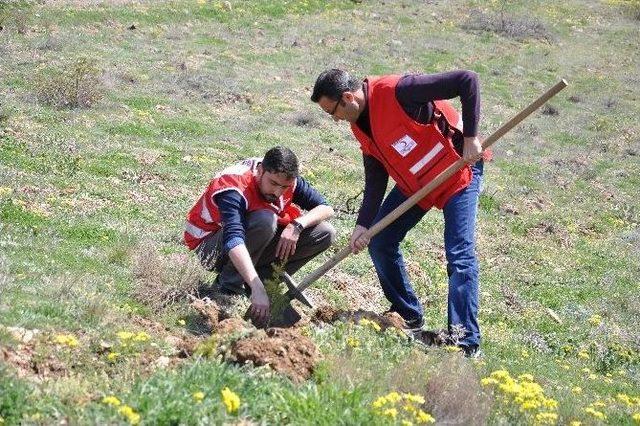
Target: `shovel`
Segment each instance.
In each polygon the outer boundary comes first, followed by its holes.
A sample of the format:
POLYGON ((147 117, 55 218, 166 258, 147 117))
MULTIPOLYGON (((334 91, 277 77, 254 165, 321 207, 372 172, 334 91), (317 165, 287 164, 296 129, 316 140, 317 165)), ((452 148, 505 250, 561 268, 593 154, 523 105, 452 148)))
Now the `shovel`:
MULTIPOLYGON (((284 295, 289 302, 271 322, 271 326, 290 326, 296 324, 301 318, 300 314, 291 306, 290 302, 295 299, 309 307, 313 307, 309 300, 304 296, 302 292, 351 253, 351 246, 347 245, 321 266, 307 276, 298 285, 286 271, 281 277, 287 286, 288 290, 284 295)), ((467 164, 460 158, 418 191, 374 225, 366 233, 370 239, 416 204, 434 189, 467 164)), ((562 79, 483 141, 481 147, 485 150, 568 85, 567 82, 562 79)))

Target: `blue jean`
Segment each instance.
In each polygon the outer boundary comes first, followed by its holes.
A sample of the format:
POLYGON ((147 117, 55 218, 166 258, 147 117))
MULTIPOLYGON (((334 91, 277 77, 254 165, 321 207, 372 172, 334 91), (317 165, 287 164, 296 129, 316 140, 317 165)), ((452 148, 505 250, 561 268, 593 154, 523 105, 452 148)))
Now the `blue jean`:
MULTIPOLYGON (((449 281, 448 302, 448 326, 450 332, 453 326, 463 326, 466 334, 458 343, 462 345, 480 345, 480 332, 477 318, 478 312, 478 285, 479 271, 475 248, 475 227, 478 202, 483 172, 483 162, 479 161, 472 166, 473 178, 469 186, 449 199, 443 209, 444 221, 444 240, 449 281)), ((416 296, 408 277, 399 244, 405 237, 408 231, 416 225, 427 212, 420 207, 415 205, 370 240, 369 252, 386 298, 391 302, 391 310, 397 312, 407 321, 420 321, 423 316, 423 308, 416 296)), ((396 185, 385 199, 374 221, 377 222, 407 199, 396 185)))

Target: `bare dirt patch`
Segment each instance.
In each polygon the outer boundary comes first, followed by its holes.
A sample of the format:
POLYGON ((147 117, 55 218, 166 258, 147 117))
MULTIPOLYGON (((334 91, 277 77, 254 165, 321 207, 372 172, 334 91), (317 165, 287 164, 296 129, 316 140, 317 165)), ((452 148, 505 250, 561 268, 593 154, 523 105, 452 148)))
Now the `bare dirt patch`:
POLYGON ((319 353, 314 343, 308 338, 302 335, 298 329, 269 328, 265 330, 258 330, 249 322, 237 317, 225 317, 226 313, 214 301, 197 299, 192 301, 191 306, 200 314, 215 336, 218 336, 220 343, 218 347, 226 360, 241 364, 249 362, 256 366, 266 366, 298 383, 310 378, 320 358, 319 353), (225 342, 229 342, 229 350, 225 349, 225 342))
POLYGON ((41 382, 46 379, 64 376, 68 373, 67 366, 52 355, 40 356, 36 353, 34 345, 18 345, 15 348, 7 347, 0 349, 0 359, 1 361, 14 367, 17 371, 18 377, 32 380, 36 382, 41 382))
POLYGON ((285 375, 295 382, 299 383, 310 378, 316 365, 321 358, 314 343, 308 338, 302 335, 295 329, 270 328, 263 332, 261 331, 250 337, 236 341, 231 348, 232 355, 238 363, 250 362, 258 366, 266 365, 276 371, 285 375))
POLYGON ((382 331, 392 327, 402 329, 406 326, 404 321, 396 312, 389 312, 382 314, 378 314, 374 312, 365 310, 347 311, 349 310, 340 310, 330 306, 322 306, 316 310, 312 318, 313 322, 321 322, 330 324, 339 321, 359 323, 363 318, 374 322, 380 326, 382 331))

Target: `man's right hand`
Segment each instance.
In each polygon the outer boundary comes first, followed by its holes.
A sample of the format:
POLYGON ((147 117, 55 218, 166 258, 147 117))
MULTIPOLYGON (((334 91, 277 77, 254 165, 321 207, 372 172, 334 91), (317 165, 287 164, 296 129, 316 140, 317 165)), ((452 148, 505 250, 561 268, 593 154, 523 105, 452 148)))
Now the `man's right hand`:
POLYGON ((270 303, 263 284, 260 282, 259 284, 257 283, 251 286, 251 298, 250 296, 251 304, 251 313, 252 317, 257 323, 261 324, 266 323, 270 316, 270 303))
POLYGON ((357 254, 365 248, 366 248, 369 243, 370 239, 367 234, 368 229, 360 225, 356 225, 352 233, 350 240, 350 246, 354 254, 357 254))

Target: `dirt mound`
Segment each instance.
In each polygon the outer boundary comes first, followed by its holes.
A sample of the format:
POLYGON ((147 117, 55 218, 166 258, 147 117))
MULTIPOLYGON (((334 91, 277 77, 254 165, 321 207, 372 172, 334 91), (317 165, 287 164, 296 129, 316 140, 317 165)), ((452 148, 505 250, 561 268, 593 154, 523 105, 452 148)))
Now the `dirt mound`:
POLYGON ((400 316, 400 315, 394 312, 388 312, 381 315, 371 311, 362 310, 352 311, 339 310, 330 306, 324 306, 317 309, 312 318, 315 322, 333 323, 337 321, 350 321, 356 323, 363 319, 367 319, 376 323, 384 330, 391 327, 402 329, 405 327, 405 322, 400 316))
POLYGON ((44 357, 36 356, 34 347, 30 345, 19 345, 15 348, 8 347, 0 349, 0 361, 13 366, 17 371, 18 377, 30 379, 36 382, 40 382, 48 378, 65 376, 67 373, 67 368, 63 363, 51 355, 44 357))
POLYGON ((230 347, 225 343, 220 346, 226 346, 230 349, 224 351, 223 355, 225 359, 242 364, 250 362, 257 366, 268 366, 275 371, 285 375, 295 382, 302 382, 310 377, 320 357, 315 345, 311 340, 304 336, 296 329, 269 328, 265 330, 258 330, 249 322, 241 318, 233 317, 223 319, 224 313, 213 300, 192 300, 191 306, 204 318, 211 330, 212 334, 219 336, 218 342, 228 342, 230 347))
POLYGON ((314 343, 308 338, 302 335, 296 330, 276 328, 270 328, 264 332, 260 331, 249 337, 236 341, 231 348, 231 352, 237 363, 244 363, 250 361, 255 365, 260 366, 267 365, 274 370, 289 377, 293 381, 299 383, 310 378, 313 371, 320 358, 319 354, 314 343))

